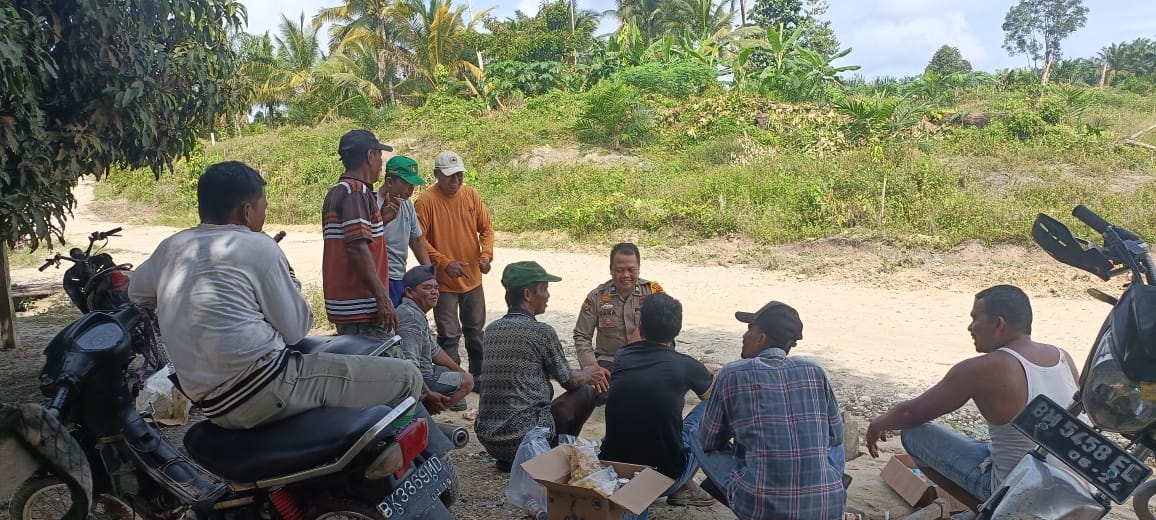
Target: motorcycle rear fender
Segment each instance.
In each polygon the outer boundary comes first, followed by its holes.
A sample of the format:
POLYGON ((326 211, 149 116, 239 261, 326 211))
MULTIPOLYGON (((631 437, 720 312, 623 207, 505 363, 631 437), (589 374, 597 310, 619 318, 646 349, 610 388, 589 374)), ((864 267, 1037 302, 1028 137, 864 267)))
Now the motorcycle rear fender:
POLYGON ((983 503, 981 510, 994 508, 989 518, 996 520, 1046 519, 1051 520, 1100 520, 1107 512, 1107 508, 1094 499, 1083 482, 1077 477, 1038 458, 1030 452, 1015 466, 1003 483, 1003 487, 988 502, 999 501, 995 504, 983 503))

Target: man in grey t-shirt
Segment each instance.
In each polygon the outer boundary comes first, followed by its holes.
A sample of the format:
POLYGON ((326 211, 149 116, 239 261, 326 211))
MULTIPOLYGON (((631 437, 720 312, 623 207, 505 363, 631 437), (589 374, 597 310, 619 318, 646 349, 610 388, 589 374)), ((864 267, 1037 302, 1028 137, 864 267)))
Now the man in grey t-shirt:
POLYGON ((398 332, 402 339, 401 345, 405 357, 416 365, 422 374, 424 383, 423 400, 431 413, 436 413, 447 406, 452 411, 466 410, 464 398, 474 387, 473 376, 464 370, 446 354, 434 340, 430 330, 427 315, 436 304, 439 297, 439 287, 432 266, 419 266, 411 269, 405 274, 403 281, 406 291, 405 297, 397 308, 400 326, 398 332))
POLYGON ((379 201, 383 208, 387 205, 396 206, 397 216, 385 226, 384 231, 387 242, 389 269, 389 296, 395 308, 399 305, 405 293, 405 288, 402 281, 407 269, 408 251, 411 247, 420 265, 426 266, 431 264, 411 197, 416 186, 425 184, 419 173, 417 164, 412 158, 399 155, 391 158, 385 165, 385 179, 379 190, 379 201))

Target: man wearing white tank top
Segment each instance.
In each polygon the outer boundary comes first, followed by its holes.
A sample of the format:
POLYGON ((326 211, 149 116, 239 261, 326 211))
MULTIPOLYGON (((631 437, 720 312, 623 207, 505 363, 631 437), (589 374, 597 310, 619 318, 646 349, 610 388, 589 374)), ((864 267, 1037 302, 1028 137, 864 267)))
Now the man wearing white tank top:
POLYGON ((1068 405, 1077 389, 1078 374, 1070 354, 1057 347, 1031 340, 1032 311, 1027 295, 1017 287, 999 284, 976 294, 968 329, 979 355, 954 365, 940 382, 914 399, 900 403, 870 423, 866 436, 868 452, 878 458, 877 442, 886 439, 889 430, 901 430, 902 445, 920 466, 933 469, 981 501, 988 499, 1023 456, 1036 447, 1033 443, 1009 424, 1035 395, 1043 394, 1063 405, 1068 405), (930 421, 960 408, 972 399, 988 424, 991 442, 984 442, 971 439, 930 421))

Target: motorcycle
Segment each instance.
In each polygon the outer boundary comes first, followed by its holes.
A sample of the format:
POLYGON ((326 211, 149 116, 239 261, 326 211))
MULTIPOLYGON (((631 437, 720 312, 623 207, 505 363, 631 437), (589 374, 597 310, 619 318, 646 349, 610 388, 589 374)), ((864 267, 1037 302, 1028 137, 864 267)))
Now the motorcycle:
POLYGON ((979 508, 978 519, 1021 519, 1088 520, 1104 518, 1114 504, 1123 504, 1132 496, 1132 506, 1140 520, 1153 520, 1147 501, 1156 493, 1156 481, 1148 480, 1153 471, 1146 463, 1156 449, 1156 270, 1147 245, 1135 232, 1111 224, 1083 205, 1078 205, 1072 215, 1102 235, 1103 246, 1075 237, 1061 222, 1041 213, 1033 223, 1032 239, 1057 261, 1085 270, 1107 281, 1118 275, 1130 275, 1129 283, 1119 299, 1091 288, 1088 294, 1113 306, 1084 365, 1072 403, 1065 408, 1044 396, 1036 396, 1012 421, 1013 426, 1036 443, 1037 448, 1025 456, 1009 474, 1001 488, 979 508), (1123 441, 1115 442, 1104 434, 1109 432, 1123 441), (1086 413, 1091 426, 1078 418, 1086 413))
MULTIPOLYGON (((62 262, 66 261, 72 264, 64 273, 62 283, 63 288, 76 308, 83 314, 93 311, 112 311, 124 305, 132 304, 128 294, 128 287, 133 268, 132 264, 117 264, 109 253, 103 252, 93 253, 94 246, 99 241, 103 242, 101 249, 107 244, 108 238, 119 236, 123 228, 118 227, 110 230, 93 232, 89 235, 87 249, 72 248, 67 256, 57 253, 37 269, 42 272, 49 267, 59 268, 62 262)), ((144 333, 150 344, 150 348, 142 350, 143 364, 137 372, 137 386, 141 386, 150 374, 170 363, 161 340, 155 314, 150 309, 138 308, 147 322, 144 333)))
MULTIPOLYGON (((52 400, 47 412, 59 419, 85 454, 90 471, 93 511, 101 518, 212 519, 235 520, 278 519, 453 519, 448 509, 458 499, 458 482, 450 461, 444 458, 450 446, 411 396, 395 407, 381 405, 363 409, 319 408, 250 430, 226 430, 204 420, 190 428, 184 438, 184 456, 145 415, 135 411, 130 363, 141 350, 149 348, 144 317, 131 303, 110 312, 91 311, 61 331, 45 349, 46 362, 41 374, 41 391, 52 400)), ((12 494, 9 506, 12 519, 64 518, 71 504, 85 499, 51 471, 39 471, 12 494)), ((397 336, 387 341, 357 336, 309 337, 291 348, 303 353, 324 352, 377 356, 401 340, 397 336)))

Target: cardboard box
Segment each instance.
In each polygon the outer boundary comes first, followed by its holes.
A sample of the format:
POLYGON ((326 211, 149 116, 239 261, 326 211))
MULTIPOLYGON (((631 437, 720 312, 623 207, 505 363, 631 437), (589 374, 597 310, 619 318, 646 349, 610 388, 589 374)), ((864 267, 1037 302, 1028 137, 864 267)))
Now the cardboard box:
POLYGON ((943 489, 919 478, 913 471, 917 467, 914 461, 908 454, 897 454, 892 457, 881 472, 882 477, 886 483, 910 505, 920 509, 938 498, 943 498, 948 504, 950 512, 954 513, 970 509, 964 503, 943 489))
POLYGON ((565 447, 556 447, 522 464, 522 468, 547 489, 547 511, 549 520, 621 520, 627 512, 641 516, 653 502, 675 482, 671 479, 649 467, 622 463, 603 461, 603 466, 612 466, 619 475, 630 480, 609 497, 605 497, 592 490, 567 485, 570 475, 569 459, 565 447))

